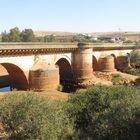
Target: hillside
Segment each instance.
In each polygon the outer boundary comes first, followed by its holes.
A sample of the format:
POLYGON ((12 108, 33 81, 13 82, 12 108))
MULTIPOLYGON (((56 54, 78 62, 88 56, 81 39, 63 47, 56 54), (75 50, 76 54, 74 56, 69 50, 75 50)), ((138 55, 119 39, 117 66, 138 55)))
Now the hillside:
POLYGON ((34 34, 39 37, 40 36, 52 35, 53 33, 53 35, 62 36, 75 35, 78 33, 74 32, 68 32, 54 31, 34 31, 34 34))
POLYGON ((91 35, 96 36, 94 35, 99 36, 103 36, 116 37, 123 37, 128 39, 129 40, 140 40, 140 32, 98 32, 96 33, 91 33, 91 35))
MULTIPOLYGON (((94 36, 102 36, 117 37, 124 37, 128 39, 129 40, 140 40, 140 32, 90 32, 92 33, 88 33, 86 34, 90 34, 94 36)), ((68 32, 54 31, 34 31, 34 32, 37 37, 41 36, 52 35, 52 34, 58 36, 72 36, 80 33, 74 32, 68 32)))
MULTIPOLYGON (((96 37, 96 36, 98 37, 102 36, 111 37, 123 37, 128 39, 129 40, 140 40, 140 32, 92 32, 88 33, 88 32, 85 34, 89 34, 96 37)), ((51 35, 62 36, 60 37, 64 36, 68 36, 66 37, 73 36, 81 33, 75 32, 70 32, 54 31, 34 31, 35 36, 38 37, 46 36, 51 35)), ((1 33, 0 35, 0 40, 1 38, 1 33)))

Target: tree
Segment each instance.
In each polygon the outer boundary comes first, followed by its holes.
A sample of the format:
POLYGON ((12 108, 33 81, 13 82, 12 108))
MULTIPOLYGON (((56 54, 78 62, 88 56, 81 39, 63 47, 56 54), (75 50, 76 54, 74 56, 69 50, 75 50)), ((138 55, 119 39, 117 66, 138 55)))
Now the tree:
POLYGON ((72 106, 69 105, 68 111, 70 114, 70 118, 74 118, 75 135, 75 139, 82 140, 139 140, 140 138, 140 102, 139 104, 140 98, 140 90, 137 89, 133 87, 125 86, 93 86, 86 91, 82 91, 77 93, 70 97, 68 101, 71 105, 72 106))
POLYGON ((35 37, 34 33, 32 29, 26 29, 22 31, 21 34, 21 41, 24 42, 34 42, 36 40, 35 37))
POLYGON ((136 66, 140 66, 140 51, 139 50, 135 50, 131 52, 130 55, 130 59, 131 65, 135 67, 136 66))
POLYGON ((53 42, 57 39, 55 39, 55 35, 52 34, 52 35, 45 36, 44 38, 44 42, 53 42))
POLYGON ((7 32, 5 30, 3 33, 2 31, 1 37, 1 41, 4 42, 9 42, 9 37, 7 32))
POLYGON ((34 93, 26 92, 26 93, 21 92, 19 93, 15 92, 14 94, 8 94, 1 99, 0 97, 0 139, 11 140, 68 140, 68 138, 72 135, 73 131, 73 125, 69 118, 67 113, 64 108, 68 105, 64 102, 51 100, 47 98, 43 97, 40 96, 34 93), (13 101, 15 102, 10 102, 13 101))
POLYGON ((21 40, 20 33, 21 33, 18 27, 13 28, 11 29, 9 35, 8 33, 9 41, 10 42, 20 42, 21 40))
POLYGON ((26 29, 21 32, 20 31, 18 27, 17 27, 10 29, 10 32, 8 33, 5 31, 3 32, 1 36, 2 36, 2 42, 32 42, 36 41, 36 38, 32 29, 26 29))

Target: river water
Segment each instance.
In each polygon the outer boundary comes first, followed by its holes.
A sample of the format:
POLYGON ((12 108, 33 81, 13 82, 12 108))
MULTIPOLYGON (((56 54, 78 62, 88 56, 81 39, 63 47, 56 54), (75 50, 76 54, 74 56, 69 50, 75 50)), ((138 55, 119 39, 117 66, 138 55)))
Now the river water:
POLYGON ((10 86, 2 88, 0 88, 0 92, 4 92, 11 91, 10 86))

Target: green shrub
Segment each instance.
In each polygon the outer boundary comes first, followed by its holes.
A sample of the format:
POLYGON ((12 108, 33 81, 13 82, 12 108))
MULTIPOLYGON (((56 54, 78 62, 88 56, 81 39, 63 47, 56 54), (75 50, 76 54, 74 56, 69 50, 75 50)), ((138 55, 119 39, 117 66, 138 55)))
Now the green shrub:
POLYGON ((51 139, 49 140, 67 139, 70 137, 73 131, 72 127, 72 123, 70 123, 68 115, 66 114, 64 102, 59 102, 50 100, 44 97, 39 96, 32 93, 17 93, 13 94, 9 94, 0 100, 0 118, 1 130, 0 132, 1 138, 3 134, 7 139, 14 140, 44 140, 51 139))
POLYGON ((68 110, 71 115, 72 118, 74 118, 75 128, 75 136, 74 134, 75 139, 86 140, 139 140, 140 138, 140 91, 132 87, 120 86, 109 87, 103 86, 94 86, 89 89, 85 92, 83 92, 73 95, 68 101, 71 105, 68 110))
POLYGON ((22 93, 8 94, 0 100, 0 139, 21 140, 85 140, 139 140, 140 138, 140 90, 135 89, 134 87, 120 86, 114 86, 110 87, 106 86, 94 86, 85 91, 72 95, 67 101, 61 101, 49 100, 48 98, 39 96, 34 93, 30 93, 26 92, 22 93))
POLYGON ((116 84, 123 80, 122 76, 119 74, 112 74, 112 81, 115 85, 116 84))
POLYGON ((136 67, 136 66, 140 66, 140 51, 139 50, 135 50, 130 53, 130 58, 131 66, 136 67))

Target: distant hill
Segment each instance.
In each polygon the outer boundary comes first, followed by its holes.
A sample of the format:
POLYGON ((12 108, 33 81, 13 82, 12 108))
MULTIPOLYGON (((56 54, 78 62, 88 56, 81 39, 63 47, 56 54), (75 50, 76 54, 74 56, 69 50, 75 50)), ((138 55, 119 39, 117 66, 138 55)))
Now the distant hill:
MULTIPOLYGON (((117 37, 124 37, 128 39, 129 40, 140 40, 140 32, 93 32, 89 33, 86 33, 91 35, 94 36, 98 36, 98 37, 102 36, 117 37)), ((34 31, 35 36, 40 37, 40 36, 53 35, 51 34, 58 36, 73 36, 80 33, 76 32, 69 32, 55 31, 34 31)), ((0 33, 0 37, 1 39, 1 35, 0 33)))
MULTIPOLYGON (((88 33, 86 34, 90 34, 94 36, 102 36, 117 37, 124 37, 130 40, 140 40, 140 32, 91 32, 93 33, 88 33)), ((53 35, 51 34, 58 36, 67 36, 71 35, 69 36, 75 35, 80 33, 74 32, 69 32, 55 31, 34 31, 35 36, 39 37, 40 36, 53 35)))
POLYGON ((34 31, 35 36, 39 37, 40 36, 52 35, 53 33, 53 35, 62 36, 75 35, 78 33, 74 32, 68 32, 54 31, 34 31))
POLYGON ((99 36, 104 36, 117 37, 125 37, 129 39, 130 40, 140 40, 140 32, 98 32, 96 33, 91 33, 91 35, 96 36, 94 35, 99 36))

